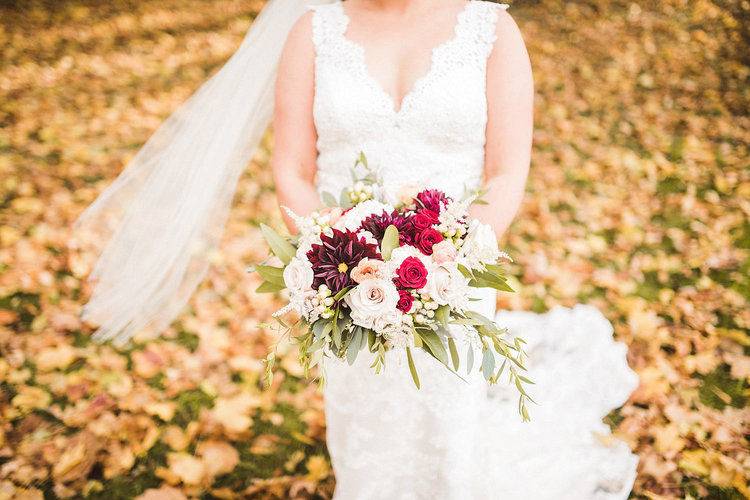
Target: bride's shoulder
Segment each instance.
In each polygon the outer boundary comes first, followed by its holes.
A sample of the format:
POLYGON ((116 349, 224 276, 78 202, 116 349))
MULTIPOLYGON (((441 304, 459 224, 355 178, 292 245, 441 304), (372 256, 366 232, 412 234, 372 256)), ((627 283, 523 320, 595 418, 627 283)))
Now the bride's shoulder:
POLYGON ((287 66, 295 66, 302 62, 309 59, 314 52, 314 48, 312 40, 313 29, 313 20, 314 10, 310 9, 304 12, 294 23, 288 33, 282 51, 280 65, 280 70, 287 66))

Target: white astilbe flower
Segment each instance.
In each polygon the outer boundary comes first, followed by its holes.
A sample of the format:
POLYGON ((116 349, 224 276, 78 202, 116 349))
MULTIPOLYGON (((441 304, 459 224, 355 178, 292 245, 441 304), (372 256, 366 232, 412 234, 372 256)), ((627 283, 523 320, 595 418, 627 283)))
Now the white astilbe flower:
POLYGON ((463 325, 455 324, 457 325, 452 325, 449 331, 450 336, 459 344, 481 351, 482 349, 482 344, 479 333, 477 332, 475 328, 467 325, 463 325))
POLYGON ((456 201, 457 200, 450 201, 441 212, 439 216, 439 221, 437 230, 444 234, 451 234, 462 233, 465 229, 465 225, 464 221, 468 215, 469 207, 473 201, 473 197, 468 199, 456 201))
POLYGON ((300 234, 301 237, 308 236, 318 232, 313 221, 311 217, 303 217, 295 213, 293 210, 286 206, 282 206, 282 208, 290 219, 291 219, 300 234))
POLYGON ((413 321, 410 315, 401 315, 401 321, 390 325, 384 329, 383 328, 382 334, 389 348, 404 349, 414 344, 413 331, 413 321))
POLYGON ((503 260, 507 260, 509 262, 514 262, 511 256, 505 252, 504 251, 500 251, 498 258, 499 259, 503 260))
POLYGON ((314 309, 311 303, 311 299, 315 297, 317 293, 315 290, 306 290, 304 291, 290 291, 289 296, 289 302, 283 307, 272 314, 273 317, 277 318, 292 311, 296 312, 306 320, 311 321, 311 313, 314 309))

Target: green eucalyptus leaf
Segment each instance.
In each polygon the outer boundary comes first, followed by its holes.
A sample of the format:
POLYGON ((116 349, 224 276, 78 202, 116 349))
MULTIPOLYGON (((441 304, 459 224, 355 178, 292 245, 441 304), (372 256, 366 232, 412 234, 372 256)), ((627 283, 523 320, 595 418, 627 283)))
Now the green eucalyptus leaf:
POLYGON ((296 254, 296 248, 273 229, 265 224, 261 223, 260 227, 263 235, 270 247, 272 252, 285 264, 288 264, 296 254))
POLYGON ((481 324, 485 326, 495 326, 493 322, 489 319, 480 313, 473 311, 468 310, 464 312, 467 318, 474 320, 481 324))
POLYGON ((330 193, 325 191, 321 193, 321 198, 324 204, 328 207, 334 207, 338 206, 338 203, 334 196, 330 193))
POLYGON ((500 264, 486 264, 485 267, 487 271, 492 272, 494 275, 505 278, 505 271, 504 267, 500 264))
POLYGON ((333 322, 330 320, 321 319, 312 324, 312 329, 315 339, 324 339, 329 335, 332 330, 333 326, 333 322))
POLYGON ((469 344, 467 351, 467 369, 466 371, 467 375, 470 374, 473 368, 474 360, 474 351, 473 347, 469 344))
POLYGON ((339 206, 343 209, 349 208, 353 205, 349 197, 347 190, 342 190, 342 191, 339 197, 339 206))
POLYGON ((266 281, 259 285, 254 292, 259 293, 273 293, 278 292, 286 288, 285 286, 266 281))
POLYGON ((420 383, 415 364, 412 355, 411 350, 408 346, 406 349, 408 363, 411 375, 415 384, 418 389, 420 388, 420 383))
POLYGON ((276 284, 282 286, 282 289, 286 287, 283 276, 284 269, 277 267, 265 265, 256 265, 255 270, 265 281, 276 284))
POLYGON ((359 352, 363 334, 362 330, 358 328, 355 328, 351 339, 347 348, 346 354, 346 358, 349 365, 353 365, 359 352))
POLYGON ((495 380, 499 380, 503 373, 507 365, 508 360, 504 359, 499 369, 495 375, 495 380))
POLYGON ((459 366, 459 357, 456 345, 454 339, 449 336, 448 341, 449 350, 454 370, 458 370, 459 366))
POLYGON ((457 266, 459 270, 464 276, 465 277, 470 279, 473 278, 473 274, 471 270, 463 265, 459 264, 457 266))
POLYGON ((320 338, 315 341, 306 349, 307 353, 311 353, 316 351, 322 348, 325 344, 325 340, 324 338, 320 338))
POLYGON ((431 330, 424 329, 418 331, 420 337, 421 337, 429 351, 434 357, 447 366, 449 365, 448 354, 442 342, 437 333, 431 330))
POLYGON ((447 328, 449 323, 449 316, 450 314, 448 305, 444 305, 439 307, 435 312, 435 318, 440 322, 442 326, 447 328))
POLYGON ((486 349, 483 353, 482 366, 482 372, 485 378, 485 379, 489 380, 492 376, 494 371, 495 361, 494 355, 490 349, 486 349))
POLYGON ((494 288, 500 291, 512 292, 516 291, 508 285, 507 280, 503 277, 488 271, 477 271, 470 280, 469 285, 478 288, 494 288))

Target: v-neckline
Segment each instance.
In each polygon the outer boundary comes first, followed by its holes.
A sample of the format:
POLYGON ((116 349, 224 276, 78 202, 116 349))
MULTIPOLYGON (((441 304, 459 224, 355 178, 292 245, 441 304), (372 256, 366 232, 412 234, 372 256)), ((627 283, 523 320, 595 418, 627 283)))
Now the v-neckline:
POLYGON ((426 72, 415 80, 411 86, 398 103, 395 98, 371 72, 368 66, 365 47, 360 43, 353 40, 346 35, 351 21, 343 6, 343 1, 339 0, 336 4, 343 21, 340 35, 344 42, 354 49, 357 55, 363 78, 388 102, 388 108, 393 115, 400 116, 409 103, 432 76, 436 69, 436 62, 437 56, 442 50, 456 42, 459 36, 460 27, 471 6, 477 0, 468 0, 456 16, 451 36, 435 46, 430 51, 429 66, 426 72))

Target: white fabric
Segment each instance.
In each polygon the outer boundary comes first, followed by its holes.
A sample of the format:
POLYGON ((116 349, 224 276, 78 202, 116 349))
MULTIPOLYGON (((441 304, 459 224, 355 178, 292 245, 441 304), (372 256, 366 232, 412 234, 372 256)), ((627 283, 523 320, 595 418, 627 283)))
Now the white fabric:
MULTIPOLYGON (((465 376, 465 383, 423 352, 415 351, 415 362, 423 384, 419 391, 414 387, 402 352, 388 351, 386 371, 376 375, 370 367, 371 357, 361 352, 353 367, 335 358, 325 359, 327 439, 337 483, 336 500, 611 499, 626 499, 634 480, 637 459, 621 441, 607 446, 594 436, 610 432, 600 419, 624 402, 638 381, 626 363, 624 345, 613 342, 611 325, 595 308, 579 305, 573 309, 558 308, 546 314, 500 312, 497 321, 529 340, 531 378, 538 384, 530 388, 540 405, 530 407, 532 423, 523 425, 518 414, 515 389, 501 385, 489 387, 477 370, 465 376)), ((494 43, 497 12, 508 5, 472 0, 460 14, 453 38, 433 50, 432 68, 407 95, 400 109, 367 70, 362 47, 346 38, 348 19, 340 2, 315 8, 313 27, 316 61, 314 116, 318 134, 318 189, 336 194, 350 180, 348 170, 361 149, 383 177, 387 191, 393 195, 406 182, 439 188, 459 197, 465 188, 478 188, 483 170, 486 115, 486 61, 494 43)), ((482 290, 474 308, 487 315, 495 314, 495 297, 493 290, 482 290)), ((472 336, 456 329, 461 357, 465 362, 472 336)))
POLYGON ((76 221, 77 231, 106 244, 90 278, 95 284, 91 298, 84 308, 82 319, 100 325, 93 338, 101 341, 112 340, 121 345, 145 327, 157 332, 166 328, 180 311, 204 276, 212 253, 218 244, 238 179, 268 126, 273 110, 273 90, 278 60, 289 30, 306 10, 308 2, 301 0, 269 0, 232 58, 159 128, 124 171, 76 221))

